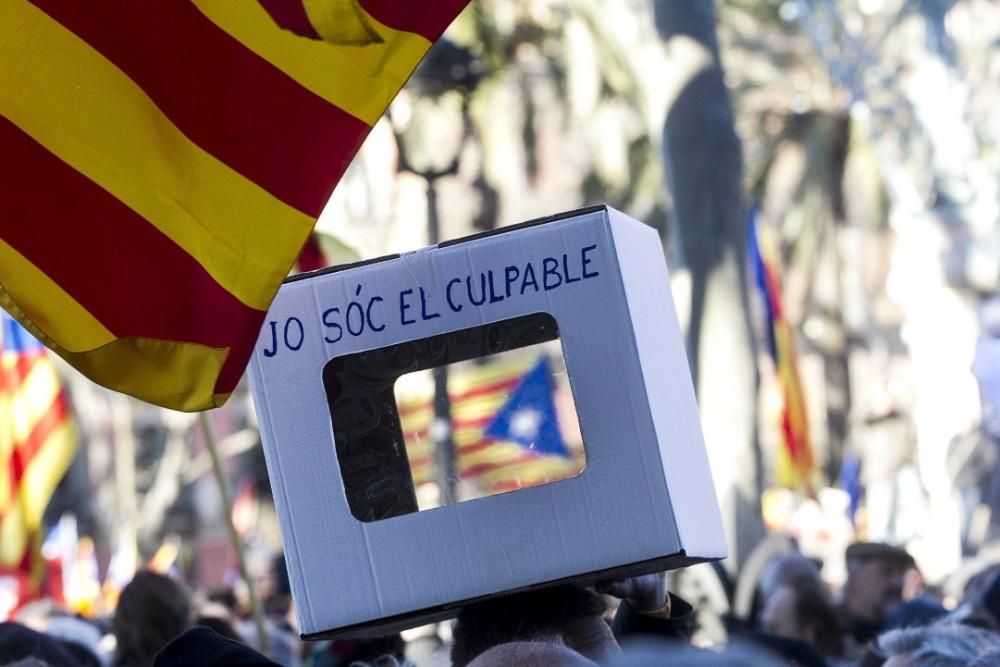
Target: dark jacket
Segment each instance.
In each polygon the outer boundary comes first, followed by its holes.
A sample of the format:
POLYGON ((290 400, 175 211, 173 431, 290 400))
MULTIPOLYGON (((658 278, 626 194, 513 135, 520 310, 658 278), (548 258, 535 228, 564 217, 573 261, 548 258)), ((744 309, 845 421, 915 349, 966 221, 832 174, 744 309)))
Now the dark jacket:
POLYGON ((671 640, 689 641, 694 630, 695 614, 692 605, 676 595, 669 593, 671 602, 670 616, 666 618, 657 618, 637 612, 628 602, 622 601, 615 616, 612 626, 613 633, 620 642, 639 636, 649 636, 671 640))

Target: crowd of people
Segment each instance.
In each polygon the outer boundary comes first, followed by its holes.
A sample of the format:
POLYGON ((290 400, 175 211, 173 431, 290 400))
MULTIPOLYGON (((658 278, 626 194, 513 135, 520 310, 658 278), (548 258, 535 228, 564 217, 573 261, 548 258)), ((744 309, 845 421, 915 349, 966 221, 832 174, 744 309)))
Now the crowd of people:
MULTIPOLYGON (((1000 563, 986 567, 968 580, 962 600, 945 599, 923 584, 914 559, 902 548, 876 543, 855 543, 846 552, 847 577, 841 591, 832 591, 821 577, 820 564, 794 551, 775 557, 761 574, 751 618, 729 620, 729 641, 721 646, 697 646, 698 609, 666 589, 664 574, 651 574, 588 586, 570 584, 503 596, 464 607, 450 627, 450 641, 432 662, 456 667, 640 665, 757 665, 939 667, 955 665, 1000 666, 1000 563)), ((277 665, 312 667, 383 667, 408 664, 406 643, 399 634, 374 639, 307 642, 296 639, 290 594, 283 583, 280 557, 275 568, 279 582, 266 599, 268 655, 257 651, 258 634, 231 590, 192 595, 176 578, 141 570, 123 591, 112 618, 94 621, 63 613, 51 606, 30 605, 13 621, 0 624, 0 665, 68 667, 172 667, 176 666, 277 665)))

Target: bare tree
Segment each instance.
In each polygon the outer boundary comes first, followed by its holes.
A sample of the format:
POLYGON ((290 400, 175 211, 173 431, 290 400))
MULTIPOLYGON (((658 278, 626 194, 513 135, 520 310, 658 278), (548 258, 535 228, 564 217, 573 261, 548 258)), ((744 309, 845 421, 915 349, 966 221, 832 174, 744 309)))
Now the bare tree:
POLYGON ((691 277, 691 310, 687 335, 688 351, 731 554, 730 567, 736 569, 763 534, 760 512, 761 466, 756 434, 756 395, 757 375, 748 315, 745 273, 745 232, 742 187, 742 153, 723 76, 716 36, 714 2, 704 0, 653 0, 657 29, 667 48, 669 65, 663 73, 665 85, 678 91, 667 111, 664 128, 663 151, 668 184, 672 199, 672 244, 691 277))

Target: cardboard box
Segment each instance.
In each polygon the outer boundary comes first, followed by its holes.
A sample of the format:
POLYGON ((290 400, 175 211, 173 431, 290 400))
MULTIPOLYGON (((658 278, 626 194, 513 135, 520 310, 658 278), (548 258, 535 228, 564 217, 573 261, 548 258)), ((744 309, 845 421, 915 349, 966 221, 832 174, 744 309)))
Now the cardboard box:
POLYGON ((300 629, 304 637, 378 635, 450 616, 468 602, 533 587, 673 568, 727 556, 721 520, 705 451, 682 336, 675 313, 661 243, 653 229, 601 205, 395 256, 298 276, 288 280, 273 303, 252 359, 250 371, 270 478, 280 522, 300 629), (411 482, 399 464, 393 408, 378 399, 400 369, 386 370, 385 360, 416 349, 456 350, 455 340, 474 340, 467 357, 482 352, 483 330, 502 340, 514 326, 550 338, 553 320, 557 327, 586 452, 586 466, 577 477, 425 511, 415 511, 411 482), (344 409, 337 396, 367 383, 365 368, 382 382, 344 409), (370 450, 374 458, 354 460, 370 450))

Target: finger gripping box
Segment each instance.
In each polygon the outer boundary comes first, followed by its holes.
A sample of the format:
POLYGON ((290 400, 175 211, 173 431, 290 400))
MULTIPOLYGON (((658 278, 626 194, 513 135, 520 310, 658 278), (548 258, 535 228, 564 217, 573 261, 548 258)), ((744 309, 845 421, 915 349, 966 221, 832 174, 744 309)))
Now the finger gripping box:
POLYGON ((393 257, 296 276, 283 284, 269 312, 249 368, 265 454, 279 519, 301 634, 308 638, 380 634, 447 617, 471 601, 550 584, 648 572, 726 557, 726 548, 679 324, 674 310, 661 242, 653 229, 603 205, 527 223, 393 257), (392 387, 401 375, 557 339, 578 417, 587 465, 573 477, 419 512, 392 387))

